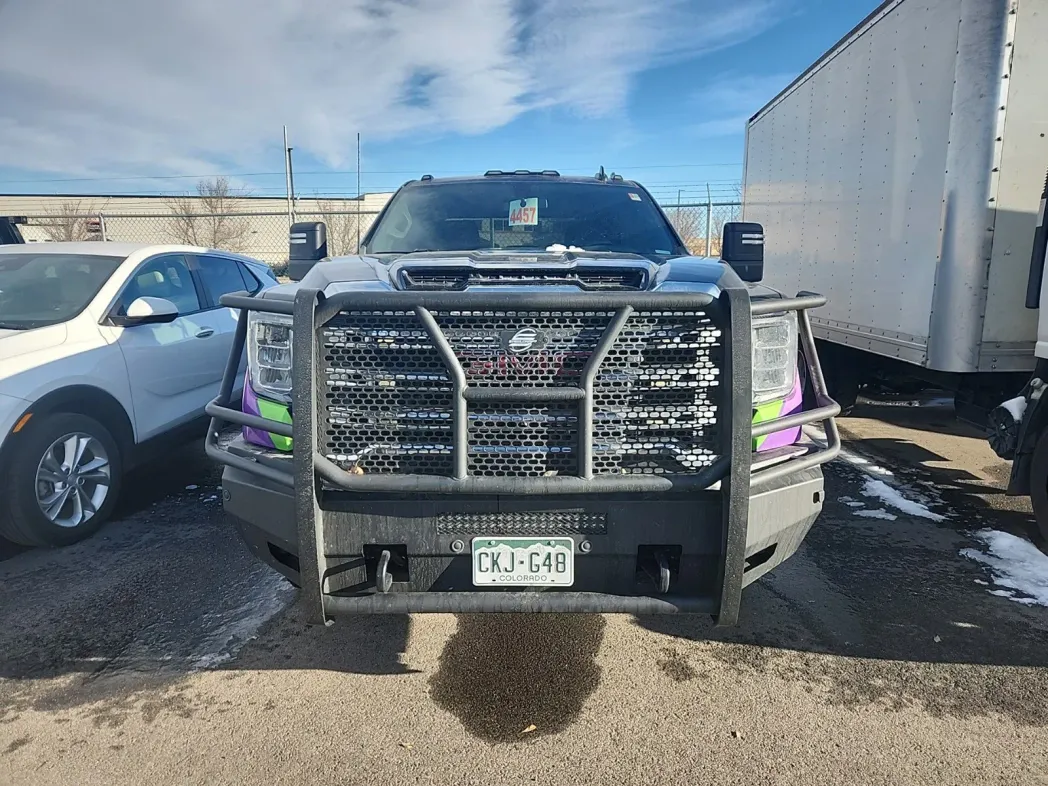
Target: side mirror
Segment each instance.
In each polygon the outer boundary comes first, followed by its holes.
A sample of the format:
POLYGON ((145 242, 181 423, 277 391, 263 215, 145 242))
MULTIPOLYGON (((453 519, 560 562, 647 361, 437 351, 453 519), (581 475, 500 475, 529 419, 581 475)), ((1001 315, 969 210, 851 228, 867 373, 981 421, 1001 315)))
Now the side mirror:
POLYGON ((298 281, 302 279, 316 263, 328 256, 326 233, 326 225, 322 222, 300 222, 292 225, 289 238, 289 256, 288 275, 291 280, 298 281))
POLYGON ((125 316, 120 319, 120 324, 127 326, 170 323, 178 318, 178 310, 174 303, 163 298, 147 297, 138 297, 128 307, 125 316))
POLYGON ((729 222, 724 224, 722 232, 722 250, 721 259, 733 269, 744 282, 759 282, 763 279, 764 257, 764 231, 761 224, 745 222, 729 222))

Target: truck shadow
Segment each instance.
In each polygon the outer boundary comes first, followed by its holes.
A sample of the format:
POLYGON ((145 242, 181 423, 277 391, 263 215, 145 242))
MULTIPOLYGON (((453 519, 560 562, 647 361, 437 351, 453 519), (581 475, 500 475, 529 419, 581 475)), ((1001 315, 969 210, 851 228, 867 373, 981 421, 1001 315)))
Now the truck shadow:
POLYGON ((577 719, 587 698, 599 687, 600 669, 595 659, 604 635, 605 619, 598 615, 542 614, 468 614, 458 615, 458 627, 441 654, 439 667, 430 680, 430 696, 436 704, 456 716, 473 736, 489 742, 518 742, 527 734, 531 738, 560 732, 577 719))
POLYGON ((842 706, 858 708, 874 704, 894 709, 917 706, 936 716, 968 717, 1000 712, 1023 724, 1048 725, 1048 706, 1031 697, 1048 694, 1048 608, 1020 604, 991 594, 994 579, 980 564, 961 556, 961 550, 980 547, 964 532, 988 526, 998 529, 1015 526, 1019 513, 949 505, 950 519, 938 523, 892 510, 893 520, 855 516, 855 499, 877 508, 881 501, 860 495, 868 476, 839 461, 826 466, 827 505, 798 553, 744 591, 741 618, 736 628, 717 628, 709 618, 686 615, 635 617, 636 625, 679 641, 694 663, 699 657, 745 675, 761 674, 776 677, 842 706))

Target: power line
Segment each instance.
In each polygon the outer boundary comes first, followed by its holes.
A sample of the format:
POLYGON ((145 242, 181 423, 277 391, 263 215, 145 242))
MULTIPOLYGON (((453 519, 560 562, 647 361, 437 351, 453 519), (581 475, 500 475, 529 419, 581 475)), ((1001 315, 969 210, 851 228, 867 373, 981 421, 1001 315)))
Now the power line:
MULTIPOLYGON (((140 175, 8 180, 0 180, 0 185, 17 184, 89 182, 112 182, 146 180, 170 180, 203 179, 219 177, 253 177, 284 176, 285 172, 241 172, 239 173, 218 173, 187 175, 140 175)), ((667 169, 741 166, 741 162, 717 162, 713 163, 667 164, 649 164, 617 165, 615 169, 667 169)), ((358 170, 319 170, 298 172, 299 175, 321 176, 356 175, 358 170)), ((359 174, 393 174, 418 175, 425 172, 421 168, 411 170, 359 170, 359 174)), ((462 175, 477 174, 477 170, 428 170, 430 174, 453 175, 462 175)), ((566 167, 564 171, 583 171, 585 167, 566 167)))

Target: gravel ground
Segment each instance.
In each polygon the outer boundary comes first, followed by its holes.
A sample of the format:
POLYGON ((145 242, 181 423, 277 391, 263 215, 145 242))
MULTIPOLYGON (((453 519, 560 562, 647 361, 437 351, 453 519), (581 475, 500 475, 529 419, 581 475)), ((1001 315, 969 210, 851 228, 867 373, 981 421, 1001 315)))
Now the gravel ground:
POLYGON ((220 473, 193 446, 168 469, 149 468, 134 478, 118 519, 87 543, 59 551, 0 550, 0 784, 323 783, 628 783, 1048 783, 1048 608, 1003 597, 993 571, 959 552, 986 546, 971 534, 984 527, 1022 534, 1029 523, 1028 508, 1000 494, 1006 472, 975 434, 955 425, 948 409, 865 406, 843 422, 850 453, 827 468, 828 506, 798 555, 745 592, 742 624, 724 632, 697 617, 432 615, 357 618, 321 630, 303 625, 290 586, 251 559, 224 519, 219 499, 220 473))

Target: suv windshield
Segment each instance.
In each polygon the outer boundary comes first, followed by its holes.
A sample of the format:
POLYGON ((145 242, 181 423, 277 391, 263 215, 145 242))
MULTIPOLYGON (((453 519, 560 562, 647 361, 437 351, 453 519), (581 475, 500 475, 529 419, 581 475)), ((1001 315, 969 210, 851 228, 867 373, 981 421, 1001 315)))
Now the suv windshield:
POLYGON ((115 271, 124 257, 30 252, 0 254, 0 329, 29 329, 62 323, 78 315, 95 296, 103 284, 115 271))
POLYGON ((413 185, 402 189, 392 200, 388 209, 366 239, 362 250, 366 253, 409 253, 419 251, 462 251, 486 249, 542 250, 558 245, 594 251, 630 253, 648 256, 663 256, 684 253, 657 207, 643 190, 626 184, 565 182, 552 177, 547 179, 466 181, 413 185))

